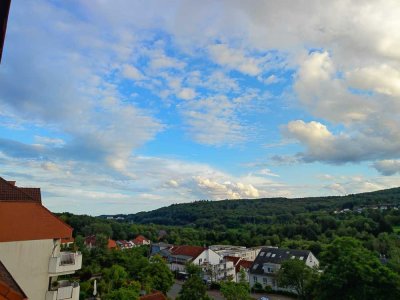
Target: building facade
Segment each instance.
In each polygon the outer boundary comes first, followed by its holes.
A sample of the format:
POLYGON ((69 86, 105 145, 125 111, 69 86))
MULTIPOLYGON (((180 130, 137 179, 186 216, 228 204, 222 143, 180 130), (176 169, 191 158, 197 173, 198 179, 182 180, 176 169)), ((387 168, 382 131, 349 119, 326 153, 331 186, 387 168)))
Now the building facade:
MULTIPOLYGON (((258 283, 264 287, 268 286, 275 290, 288 290, 278 285, 277 278, 277 273, 281 267, 281 265, 285 260, 296 259, 303 261, 307 266, 312 268, 319 266, 319 262, 312 252, 307 250, 297 250, 289 249, 271 248, 262 248, 259 254, 251 266, 249 273, 249 280, 251 288, 258 283)), ((294 292, 294 290, 290 290, 288 291, 294 292)))
POLYGON ((36 189, 28 189, 17 187, 14 182, 9 182, 0 177, 0 260, 5 267, 30 300, 48 300, 63 299, 78 300, 80 288, 78 283, 64 279, 65 275, 72 274, 81 268, 82 262, 82 256, 80 252, 67 252, 61 251, 61 241, 71 239, 73 229, 47 210, 41 203, 40 190, 36 189))

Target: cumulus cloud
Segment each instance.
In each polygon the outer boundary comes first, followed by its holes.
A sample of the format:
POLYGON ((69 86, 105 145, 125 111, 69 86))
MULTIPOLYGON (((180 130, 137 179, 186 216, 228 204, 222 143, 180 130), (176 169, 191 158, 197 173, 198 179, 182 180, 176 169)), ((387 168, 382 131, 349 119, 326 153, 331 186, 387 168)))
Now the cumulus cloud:
POLYGON ((260 74, 261 70, 258 64, 257 60, 251 57, 246 57, 242 51, 235 49, 230 49, 227 45, 221 44, 217 44, 209 47, 210 54, 213 60, 217 63, 223 66, 227 66, 228 68, 236 70, 248 75, 252 75, 254 76, 260 74))
POLYGON ((378 161, 374 162, 373 166, 377 171, 386 176, 394 175, 395 174, 400 172, 400 160, 380 160, 382 161, 378 161))
POLYGON ((195 181, 197 185, 206 195, 210 196, 215 199, 228 199, 251 198, 256 198, 260 195, 258 190, 254 186, 250 184, 246 184, 239 182, 228 182, 230 181, 220 183, 216 181, 211 180, 208 178, 200 177, 196 177, 195 181))

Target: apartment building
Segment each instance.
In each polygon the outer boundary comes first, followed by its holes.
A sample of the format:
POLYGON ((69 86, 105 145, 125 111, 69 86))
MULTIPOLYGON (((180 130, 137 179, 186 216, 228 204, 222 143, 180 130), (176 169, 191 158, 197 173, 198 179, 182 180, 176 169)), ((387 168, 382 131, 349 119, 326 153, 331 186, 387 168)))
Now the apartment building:
POLYGON ((71 240, 73 229, 54 215, 42 205, 40 189, 18 187, 14 181, 7 181, 0 177, 0 261, 19 289, 19 293, 31 300, 78 300, 80 288, 78 283, 68 280, 68 276, 81 268, 82 262, 82 255, 78 252, 67 252, 61 251, 61 241, 71 240))

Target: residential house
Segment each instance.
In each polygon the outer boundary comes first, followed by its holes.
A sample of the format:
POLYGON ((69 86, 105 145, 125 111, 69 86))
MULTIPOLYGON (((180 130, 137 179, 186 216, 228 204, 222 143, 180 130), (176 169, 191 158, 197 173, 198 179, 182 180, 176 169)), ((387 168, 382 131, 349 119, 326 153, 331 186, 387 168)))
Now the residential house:
POLYGON ((245 280, 247 282, 249 282, 249 272, 250 268, 253 263, 253 261, 246 260, 241 258, 242 257, 228 256, 223 257, 227 260, 232 262, 234 266, 235 270, 235 275, 236 273, 234 280, 236 282, 240 282, 240 273, 242 269, 244 270, 245 280))
MULTIPOLYGON (((96 236, 94 235, 90 235, 92 236, 85 237, 84 242, 84 244, 89 250, 96 247, 96 236)), ((107 242, 107 248, 110 249, 117 249, 118 247, 117 242, 109 238, 107 242)))
POLYGON ((167 263, 171 270, 177 272, 186 272, 186 263, 191 263, 200 266, 203 271, 203 279, 207 281, 218 281, 231 278, 235 279, 235 270, 233 262, 227 260, 212 250, 204 247, 196 246, 183 245, 181 246, 174 246, 170 248, 166 248, 157 253, 164 257, 167 261, 167 263))
MULTIPOLYGON (((33 300, 47 299, 45 300, 61 299, 78 300, 80 288, 78 283, 69 281, 65 276, 72 274, 81 268, 82 262, 82 256, 80 252, 61 251, 61 239, 72 239, 72 233, 73 229, 53 214, 42 205, 40 189, 34 188, 24 188, 16 186, 15 182, 7 181, 0 177, 0 261, 15 283, 14 285, 6 275, 1 279, 4 283, 4 277, 8 283, 8 287, 24 297, 33 300)), ((2 275, 6 274, 3 268, 2 275)))
POLYGON ((130 249, 134 247, 135 245, 132 241, 122 240, 117 240, 116 242, 116 246, 117 245, 119 249, 123 250, 126 249, 130 249))
POLYGON ((260 283, 264 287, 268 285, 274 290, 288 290, 278 286, 276 276, 278 271, 281 267, 281 265, 284 261, 292 259, 297 259, 303 261, 307 266, 312 267, 318 267, 319 263, 318 259, 314 256, 312 252, 307 250, 299 250, 275 248, 262 248, 259 254, 251 266, 249 274, 250 280, 250 286, 254 286, 256 283, 260 283))
POLYGON ((143 236, 144 235, 139 235, 131 242, 135 243, 133 244, 137 246, 146 245, 150 245, 151 243, 151 241, 143 236))
POLYGON ((209 247, 209 248, 217 253, 222 256, 240 257, 241 258, 250 261, 254 261, 261 249, 261 247, 259 247, 247 248, 243 246, 223 245, 213 245, 209 247))

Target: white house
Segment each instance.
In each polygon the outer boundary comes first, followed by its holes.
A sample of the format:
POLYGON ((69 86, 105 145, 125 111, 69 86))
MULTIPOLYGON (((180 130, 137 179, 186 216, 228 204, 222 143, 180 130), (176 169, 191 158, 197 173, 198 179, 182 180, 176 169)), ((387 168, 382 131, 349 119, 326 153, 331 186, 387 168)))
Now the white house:
POLYGON ((236 276, 233 262, 227 260, 212 250, 204 247, 183 245, 184 246, 173 246, 167 249, 160 250, 159 254, 165 257, 171 270, 178 272, 185 272, 186 268, 185 267, 188 262, 199 266, 203 269, 203 278, 207 281, 218 281, 232 278, 233 280, 236 276))
POLYGON ((214 251, 220 255, 224 257, 226 256, 235 257, 239 257, 245 260, 252 261, 254 261, 260 251, 262 247, 257 247, 247 248, 243 246, 223 245, 213 245, 208 248, 214 251))
POLYGON ((275 290, 288 290, 278 286, 276 278, 277 273, 280 268, 282 263, 287 260, 292 259, 297 259, 303 261, 307 266, 312 267, 319 267, 319 260, 315 257, 311 251, 305 250, 282 249, 278 248, 266 248, 262 248, 262 249, 250 268, 249 275, 250 282, 250 286, 253 287, 256 283, 260 283, 264 287, 269 286, 275 290))
POLYGON ((61 240, 72 239, 72 228, 55 216, 41 204, 40 189, 29 189, 17 187, 14 182, 9 182, 0 177, 0 260, 10 275, 27 297, 32 300, 50 300, 61 299, 78 300, 80 288, 78 283, 63 279, 64 275, 72 274, 81 268, 82 262, 82 255, 78 252, 64 252, 60 250, 61 240))

